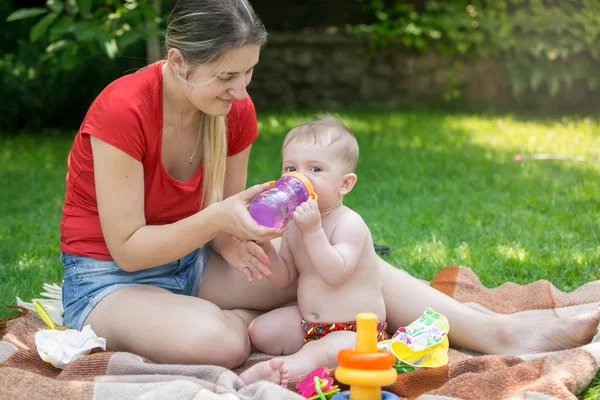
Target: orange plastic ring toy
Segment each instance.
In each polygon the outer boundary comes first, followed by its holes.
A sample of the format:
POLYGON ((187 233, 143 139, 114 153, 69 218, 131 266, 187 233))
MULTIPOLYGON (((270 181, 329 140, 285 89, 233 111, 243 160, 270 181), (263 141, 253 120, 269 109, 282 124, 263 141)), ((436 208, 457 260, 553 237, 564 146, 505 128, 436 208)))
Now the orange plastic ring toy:
POLYGON ((351 349, 344 349, 339 352, 337 357, 340 364, 341 365, 348 368, 367 369, 380 370, 391 368, 395 362, 395 357, 389 352, 385 350, 380 350, 376 353, 359 353, 351 349))

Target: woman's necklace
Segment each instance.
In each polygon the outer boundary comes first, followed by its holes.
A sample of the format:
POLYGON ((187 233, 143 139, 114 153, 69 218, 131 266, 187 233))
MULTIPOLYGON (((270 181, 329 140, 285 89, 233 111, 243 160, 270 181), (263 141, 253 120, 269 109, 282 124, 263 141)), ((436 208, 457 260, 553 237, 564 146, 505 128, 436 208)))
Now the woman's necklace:
MULTIPOLYGON (((193 160, 197 149, 200 135, 200 130, 198 127, 198 132, 194 148, 192 153, 190 157, 189 155, 189 159, 188 166, 193 168, 194 162, 193 160)), ((182 112, 177 130, 177 137, 181 137, 180 133, 181 127, 186 110, 185 111, 185 107, 182 112)), ((172 109, 172 107, 173 107, 168 91, 166 91, 166 94, 167 100, 172 109)), ((176 73, 177 76, 180 73, 176 73)))
MULTIPOLYGON (((192 153, 189 157, 188 167, 193 167, 194 165, 194 158, 197 148, 200 136, 200 130, 198 127, 198 132, 194 148, 192 153)), ((177 136, 181 138, 181 133, 180 133, 182 122, 183 124, 183 119, 185 115, 185 110, 184 110, 181 115, 180 122, 177 129, 177 136)))
POLYGON ((189 167, 193 167, 193 159, 196 152, 197 147, 200 135, 200 130, 199 128, 196 141, 192 155, 189 157, 189 161, 188 165, 189 167))

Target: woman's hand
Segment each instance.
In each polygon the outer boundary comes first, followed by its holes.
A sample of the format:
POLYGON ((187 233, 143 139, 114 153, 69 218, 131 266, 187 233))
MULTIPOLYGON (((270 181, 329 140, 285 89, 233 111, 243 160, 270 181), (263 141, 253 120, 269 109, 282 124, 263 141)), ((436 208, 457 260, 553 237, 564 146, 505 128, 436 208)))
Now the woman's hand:
POLYGON ((248 210, 249 205, 256 196, 263 191, 269 189, 270 183, 265 183, 254 186, 211 206, 216 208, 216 221, 221 231, 229 234, 234 237, 243 241, 250 241, 264 242, 275 238, 281 236, 283 231, 280 229, 264 227, 258 224, 251 216, 248 210))
POLYGON ((292 216, 294 223, 303 234, 310 234, 318 231, 321 227, 321 215, 317 203, 314 199, 310 198, 308 200, 297 207, 293 213, 292 216))
POLYGON ((263 248, 253 241, 241 240, 227 234, 221 234, 217 239, 219 242, 219 248, 221 256, 232 266, 243 274, 250 283, 255 279, 262 280, 263 278, 271 275, 271 271, 269 267, 270 262, 268 257, 263 248))

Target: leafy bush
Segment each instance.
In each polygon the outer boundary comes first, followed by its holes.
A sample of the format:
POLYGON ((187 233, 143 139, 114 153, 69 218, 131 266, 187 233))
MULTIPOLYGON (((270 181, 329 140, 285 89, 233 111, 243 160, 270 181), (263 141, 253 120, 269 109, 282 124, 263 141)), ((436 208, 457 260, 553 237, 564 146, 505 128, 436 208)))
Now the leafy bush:
POLYGON ((0 17, 9 41, 2 44, 3 50, 0 56, 0 82, 3 86, 0 96, 0 110, 1 130, 5 132, 21 128, 36 128, 52 126, 71 128, 78 126, 91 101, 108 82, 146 64, 146 44, 148 39, 157 37, 163 33, 163 19, 155 8, 161 1, 141 0, 48 0, 34 3, 32 7, 17 9, 5 2, 0 8, 0 17))
POLYGON ((351 32, 373 38, 376 46, 384 46, 392 39, 399 40, 406 46, 421 52, 435 51, 466 56, 493 57, 503 61, 511 73, 511 83, 514 94, 518 95, 528 90, 536 91, 543 88, 553 95, 577 81, 583 81, 591 91, 600 85, 600 76, 597 72, 600 68, 600 2, 595 0, 473 0, 469 2, 461 0, 426 0, 410 5, 405 1, 357 0, 367 6, 377 18, 377 23, 350 27, 351 32))
POLYGON ((93 56, 101 51, 111 60, 120 52, 139 40, 145 40, 162 35, 160 10, 156 10, 150 0, 46 0, 46 7, 21 8, 8 15, 7 21, 14 21, 42 16, 30 30, 29 38, 32 43, 40 41, 47 44, 45 58, 60 58, 62 66, 67 70, 76 66, 82 54, 93 56))
POLYGON ((84 57, 70 70, 63 69, 59 60, 41 60, 39 45, 23 42, 17 53, 0 55, 0 84, 3 88, 0 92, 0 134, 26 128, 35 129, 53 127, 60 127, 64 129, 73 129, 78 127, 91 102, 107 83, 146 64, 144 56, 145 48, 139 45, 133 46, 128 53, 138 57, 118 58, 110 63, 105 63, 105 57, 100 55, 84 57))

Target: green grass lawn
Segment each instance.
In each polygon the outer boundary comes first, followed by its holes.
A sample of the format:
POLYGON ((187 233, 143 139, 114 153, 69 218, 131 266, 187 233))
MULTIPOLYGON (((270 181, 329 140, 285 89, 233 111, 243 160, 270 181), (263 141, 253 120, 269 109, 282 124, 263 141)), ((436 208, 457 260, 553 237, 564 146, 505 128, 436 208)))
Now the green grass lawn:
MULTIPOLYGON (((356 189, 347 197, 346 204, 358 211, 370 226, 376 243, 389 245, 392 251, 387 260, 422 279, 431 279, 440 266, 461 264, 472 268, 487 286, 492 287, 508 281, 524 284, 540 279, 548 279, 562 290, 569 291, 595 278, 599 274, 600 244, 598 237, 600 217, 600 162, 545 161, 513 162, 515 153, 547 153, 595 157, 600 146, 600 118, 525 119, 509 115, 448 114, 441 111, 366 112, 348 110, 339 114, 357 135, 361 149, 356 189)), ((17 295, 26 300, 38 295, 44 282, 60 282, 62 273, 58 253, 60 208, 63 200, 66 160, 73 134, 36 134, 0 137, 0 304, 14 303, 17 295)), ((260 136, 253 147, 248 183, 276 179, 280 170, 280 147, 283 136, 292 126, 306 120, 310 113, 278 113, 259 114, 260 136)), ((599 379, 581 398, 587 400, 600 397, 599 379)), ((7 317, 12 312, 0 307, 0 317, 7 317)))

